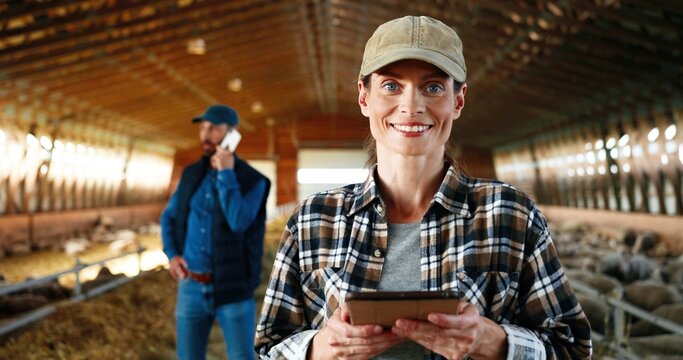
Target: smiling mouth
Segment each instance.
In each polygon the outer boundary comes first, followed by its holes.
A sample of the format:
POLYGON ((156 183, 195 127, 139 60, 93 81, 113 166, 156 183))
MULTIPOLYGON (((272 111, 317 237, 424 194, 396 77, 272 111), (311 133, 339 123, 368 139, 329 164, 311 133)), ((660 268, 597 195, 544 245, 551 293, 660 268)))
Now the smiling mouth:
POLYGON ((411 125, 395 124, 391 124, 392 127, 402 133, 417 135, 425 132, 434 126, 432 125, 411 125))

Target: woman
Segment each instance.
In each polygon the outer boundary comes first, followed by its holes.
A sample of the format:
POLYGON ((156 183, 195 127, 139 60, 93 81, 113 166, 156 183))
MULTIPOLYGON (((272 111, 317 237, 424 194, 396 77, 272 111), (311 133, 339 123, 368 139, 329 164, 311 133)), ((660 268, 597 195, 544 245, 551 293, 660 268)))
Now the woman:
POLYGON ((408 16, 380 25, 366 45, 358 83, 360 110, 369 120, 377 160, 366 182, 316 194, 303 201, 289 220, 278 251, 257 330, 255 347, 263 357, 324 359, 341 358, 464 358, 486 359, 513 358, 589 358, 591 354, 590 327, 557 259, 544 219, 530 198, 503 183, 471 179, 461 173, 446 150, 452 124, 460 115, 465 103, 466 71, 460 39, 451 28, 432 18, 408 16), (427 321, 400 319, 387 331, 378 325, 351 326, 343 299, 348 292, 379 290, 457 291, 466 300, 455 315, 431 313, 427 321))

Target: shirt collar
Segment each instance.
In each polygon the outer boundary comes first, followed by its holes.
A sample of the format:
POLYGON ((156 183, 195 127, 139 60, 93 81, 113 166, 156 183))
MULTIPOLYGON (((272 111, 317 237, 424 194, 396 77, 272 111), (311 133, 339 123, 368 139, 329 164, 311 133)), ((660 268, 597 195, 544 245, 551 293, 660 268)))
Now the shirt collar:
MULTIPOLYGON (((446 174, 437 192, 434 196, 430 204, 430 209, 437 204, 446 210, 460 216, 469 216, 469 208, 467 200, 468 191, 471 184, 471 179, 462 174, 450 163, 446 174)), ((383 206, 385 206, 381 198, 377 184, 375 180, 377 165, 375 164, 370 170, 364 183, 357 185, 354 189, 354 199, 347 214, 352 215, 359 211, 370 204, 376 201, 383 206)))

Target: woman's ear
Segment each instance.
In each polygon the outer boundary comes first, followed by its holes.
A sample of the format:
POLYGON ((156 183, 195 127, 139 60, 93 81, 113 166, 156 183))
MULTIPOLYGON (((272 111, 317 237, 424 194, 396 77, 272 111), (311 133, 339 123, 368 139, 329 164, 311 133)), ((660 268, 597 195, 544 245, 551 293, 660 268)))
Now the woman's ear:
POLYGON ((467 88, 467 84, 463 83, 460 88, 458 92, 455 95, 455 104, 453 114, 453 120, 458 119, 461 114, 462 109, 464 108, 465 100, 465 95, 467 88))
POLYGON ((359 92, 358 101, 360 108, 361 112, 364 116, 368 117, 368 109, 367 102, 368 90, 364 85, 362 80, 358 80, 358 90, 359 92))

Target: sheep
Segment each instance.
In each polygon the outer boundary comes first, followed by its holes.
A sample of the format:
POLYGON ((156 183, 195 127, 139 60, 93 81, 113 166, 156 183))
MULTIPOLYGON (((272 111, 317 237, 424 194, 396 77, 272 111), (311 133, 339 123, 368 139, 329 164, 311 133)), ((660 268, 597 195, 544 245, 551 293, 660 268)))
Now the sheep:
POLYGON ((90 247, 90 243, 87 239, 83 238, 73 238, 66 241, 63 246, 64 251, 70 256, 74 256, 78 254, 83 252, 90 247))
POLYGON ((665 335, 657 335, 634 338, 630 338, 629 345, 634 352, 641 356, 654 356, 659 355, 680 356, 683 352, 683 335, 677 335, 667 334, 665 335))
POLYGON ((14 295, 0 296, 0 313, 12 316, 44 306, 48 304, 48 299, 42 295, 26 294, 12 294, 14 295))
POLYGON ((616 295, 617 298, 620 298, 623 291, 623 288, 620 282, 616 279, 610 276, 583 270, 566 270, 566 273, 570 280, 571 285, 571 279, 575 279, 579 281, 583 282, 592 287, 602 294, 607 294, 616 295))
POLYGON ((81 286, 82 292, 86 293, 93 289, 98 287, 106 283, 118 278, 125 276, 124 274, 112 274, 110 270, 105 266, 100 269, 95 279, 88 281, 84 282, 81 286))
POLYGON ((608 324, 612 323, 610 310, 607 304, 602 301, 593 298, 587 295, 580 293, 576 294, 577 299, 588 319, 592 330, 604 335, 606 330, 609 329, 608 324))
MULTIPOLYGON (((683 304, 667 304, 656 308, 653 312, 653 314, 683 325, 683 304)), ((631 326, 631 336, 636 337, 665 334, 670 332, 644 320, 641 320, 631 326)))
POLYGON ((111 251, 117 254, 137 249, 139 245, 137 235, 134 231, 130 230, 121 230, 116 232, 116 238, 109 246, 111 251))
POLYGON ((625 287, 625 300, 635 305, 648 311, 651 311, 662 305, 679 303, 683 301, 683 299, 676 289, 661 282, 653 280, 646 280, 642 281, 637 281, 625 287))

